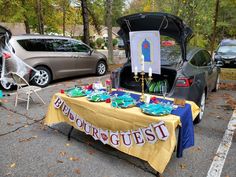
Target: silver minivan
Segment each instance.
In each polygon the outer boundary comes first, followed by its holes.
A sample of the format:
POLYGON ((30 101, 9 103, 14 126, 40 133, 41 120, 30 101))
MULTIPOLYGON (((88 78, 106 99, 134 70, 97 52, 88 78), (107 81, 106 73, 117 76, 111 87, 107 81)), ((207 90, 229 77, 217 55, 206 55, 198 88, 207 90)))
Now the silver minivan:
MULTIPOLYGON (((82 42, 78 40, 66 37, 56 36, 34 35, 22 35, 18 36, 11 36, 10 43, 13 48, 13 50, 18 57, 22 59, 25 63, 38 70, 40 74, 38 74, 30 81, 35 85, 43 87, 47 86, 52 80, 81 75, 88 74, 96 74, 100 76, 105 74, 108 68, 107 64, 107 60, 106 56, 101 53, 94 50, 90 47, 82 42)), ((35 75, 32 71, 31 76, 35 75)))

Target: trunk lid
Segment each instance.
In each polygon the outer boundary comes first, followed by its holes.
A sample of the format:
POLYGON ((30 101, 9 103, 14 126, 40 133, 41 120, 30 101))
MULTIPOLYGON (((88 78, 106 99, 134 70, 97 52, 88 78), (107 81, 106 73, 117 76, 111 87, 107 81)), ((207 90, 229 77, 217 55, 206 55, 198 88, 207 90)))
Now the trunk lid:
POLYGON ((170 37, 174 39, 180 45, 182 56, 183 61, 187 60, 186 59, 186 49, 187 43, 191 38, 193 35, 193 33, 190 27, 189 27, 178 17, 170 14, 157 12, 146 12, 144 13, 139 13, 126 16, 119 18, 117 21, 121 29, 118 33, 122 38, 125 44, 125 48, 128 59, 130 59, 129 42, 129 32, 134 31, 142 31, 155 30, 160 31, 160 35, 162 35, 170 37))

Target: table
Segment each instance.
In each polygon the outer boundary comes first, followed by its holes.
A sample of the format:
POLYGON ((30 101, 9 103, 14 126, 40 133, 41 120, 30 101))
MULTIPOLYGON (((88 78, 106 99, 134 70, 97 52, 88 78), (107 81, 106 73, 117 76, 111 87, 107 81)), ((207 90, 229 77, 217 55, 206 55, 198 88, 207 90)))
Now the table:
MULTIPOLYGON (((44 122, 46 125, 50 125, 62 122, 65 122, 77 129, 84 132, 89 135, 93 136, 94 140, 101 140, 104 144, 108 144, 121 151, 128 154, 139 158, 148 162, 157 172, 162 173, 169 161, 177 143, 175 131, 178 126, 181 125, 180 116, 174 115, 172 114, 164 116, 151 116, 143 114, 139 107, 134 107, 125 109, 113 108, 110 104, 103 102, 90 102, 84 97, 72 98, 60 93, 55 93, 48 108, 48 111, 44 122), (159 126, 159 128, 155 129, 153 128, 159 126), (153 132, 157 133, 154 136, 153 132)), ((187 101, 190 108, 190 113, 193 119, 199 114, 199 107, 193 102, 187 101)))

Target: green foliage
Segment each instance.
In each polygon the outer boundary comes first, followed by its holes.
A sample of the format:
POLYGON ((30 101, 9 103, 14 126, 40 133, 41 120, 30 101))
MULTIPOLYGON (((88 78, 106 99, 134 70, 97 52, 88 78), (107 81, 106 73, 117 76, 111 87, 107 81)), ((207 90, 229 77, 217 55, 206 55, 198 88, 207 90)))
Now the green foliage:
POLYGON ((95 48, 96 47, 96 43, 94 41, 90 40, 90 46, 91 48, 95 48))
MULTIPOLYGON (((209 48, 212 35, 216 0, 165 0, 164 2, 161 0, 134 0, 130 1, 124 0, 113 0, 112 7, 112 22, 113 26, 116 26, 116 19, 121 16, 134 13, 154 11, 170 13, 180 17, 193 29, 195 36, 191 41, 191 44, 209 48)), ((69 6, 69 0, 41 0, 42 4, 43 23, 45 32, 53 32, 62 34, 63 18, 63 8, 66 8, 66 30, 69 34, 73 34, 73 28, 76 25, 82 25, 81 8, 69 6)), ((0 22, 22 22, 27 21, 32 31, 37 31, 38 21, 36 7, 36 0, 0 0, 0 22)), ((216 40, 218 42, 224 38, 236 38, 236 0, 220 0, 220 5, 217 24, 216 35, 217 33, 216 40)), ((100 25, 105 25, 106 17, 106 9, 105 0, 93 0, 87 1, 88 5, 88 9, 91 13, 89 23, 95 26, 97 30, 100 25)), ((100 47, 104 41, 101 43, 96 41, 96 45, 100 47)))
POLYGON ((105 42, 103 38, 99 38, 96 40, 96 44, 98 48, 101 48, 103 43, 105 42))
POLYGON ((118 44, 118 40, 117 39, 113 39, 112 41, 112 45, 115 46, 118 44))
POLYGON ((113 0, 112 7, 112 24, 113 26, 117 26, 116 19, 122 16, 123 16, 123 12, 124 10, 125 4, 124 0, 113 0))

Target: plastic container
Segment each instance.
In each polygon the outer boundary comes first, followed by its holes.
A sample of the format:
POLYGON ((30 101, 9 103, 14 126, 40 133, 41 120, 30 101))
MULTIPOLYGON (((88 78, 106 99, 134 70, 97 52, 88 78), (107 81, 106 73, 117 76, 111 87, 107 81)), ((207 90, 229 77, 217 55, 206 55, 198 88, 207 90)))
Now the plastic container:
POLYGON ((109 92, 109 94, 112 90, 112 84, 111 80, 107 79, 105 82, 107 92, 109 92))

